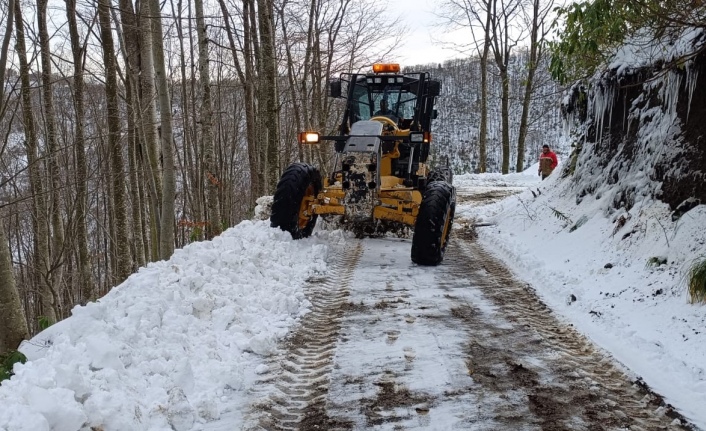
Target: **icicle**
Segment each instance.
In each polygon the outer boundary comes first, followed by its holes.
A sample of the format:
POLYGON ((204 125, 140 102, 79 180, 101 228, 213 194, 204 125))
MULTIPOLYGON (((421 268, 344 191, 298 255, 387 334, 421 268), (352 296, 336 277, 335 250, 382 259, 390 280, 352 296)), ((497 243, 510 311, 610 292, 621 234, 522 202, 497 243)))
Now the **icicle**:
POLYGON ((660 91, 660 99, 663 101, 665 109, 665 113, 669 114, 672 119, 675 118, 676 114, 677 105, 679 97, 679 90, 681 83, 681 75, 671 70, 666 76, 660 91))
POLYGON ((687 113, 686 120, 688 120, 690 111, 693 94, 695 90, 696 85, 698 78, 698 69, 693 67, 693 62, 691 59, 686 65, 686 83, 688 94, 688 100, 687 113))
POLYGON ((592 110, 593 116, 596 122, 597 132, 597 143, 601 143, 603 138, 604 120, 607 113, 609 116, 608 126, 610 127, 612 119, 611 120, 614 97, 614 87, 607 82, 597 88, 592 96, 592 110))

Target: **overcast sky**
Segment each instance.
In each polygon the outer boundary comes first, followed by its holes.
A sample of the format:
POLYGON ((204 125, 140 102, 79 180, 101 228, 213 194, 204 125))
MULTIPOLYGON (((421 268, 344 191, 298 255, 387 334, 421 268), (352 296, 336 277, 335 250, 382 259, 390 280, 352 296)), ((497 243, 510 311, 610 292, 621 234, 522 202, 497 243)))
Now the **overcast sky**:
MULTIPOLYGON (((400 62, 403 66, 410 65, 442 62, 449 59, 470 57, 471 53, 461 53, 458 49, 452 49, 453 45, 459 46, 466 43, 467 48, 472 42, 471 30, 465 29, 451 32, 441 24, 441 20, 436 14, 441 13, 440 6, 444 0, 389 0, 387 4, 387 10, 391 15, 400 16, 404 27, 408 28, 409 32, 406 44, 395 51, 395 56, 388 61, 400 62)), ((552 0, 552 8, 565 5, 574 0, 552 0)), ((554 14, 550 12, 549 23, 553 18, 554 14)))
POLYGON ((442 62, 449 59, 467 57, 455 51, 447 48, 438 40, 455 41, 462 41, 463 35, 457 32, 451 34, 435 25, 439 20, 434 13, 440 3, 436 0, 390 0, 387 5, 389 13, 401 16, 402 25, 409 29, 409 34, 404 45, 395 51, 394 57, 388 60, 398 62, 403 65, 409 65, 442 62))

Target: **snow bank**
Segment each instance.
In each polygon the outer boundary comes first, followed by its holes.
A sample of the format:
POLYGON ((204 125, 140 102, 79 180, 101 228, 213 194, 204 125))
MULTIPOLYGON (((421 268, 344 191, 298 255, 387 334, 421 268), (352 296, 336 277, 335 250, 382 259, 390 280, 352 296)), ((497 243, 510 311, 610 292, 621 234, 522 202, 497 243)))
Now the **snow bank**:
POLYGON ((245 221, 211 241, 195 243, 175 252, 170 260, 149 264, 97 302, 74 308, 72 316, 39 334, 21 348, 31 361, 15 367, 15 376, 0 387, 0 431, 67 431, 94 428, 105 430, 190 430, 197 424, 216 419, 225 411, 238 410, 239 394, 248 388, 264 358, 273 352, 277 343, 309 306, 301 288, 308 276, 327 270, 324 259, 328 249, 319 238, 293 241, 288 233, 269 227, 266 221, 245 221))
POLYGON ((484 207, 458 205, 456 215, 495 225, 478 229, 479 240, 512 268, 517 275, 531 285, 548 305, 637 375, 698 426, 706 428, 706 346, 703 306, 689 304, 685 283, 685 275, 691 262, 706 255, 706 206, 700 205, 687 212, 678 221, 672 221, 670 208, 665 204, 645 197, 630 211, 606 211, 614 206, 610 192, 577 202, 570 179, 563 180, 558 175, 533 185, 523 180, 520 184, 527 186, 524 192, 484 207))

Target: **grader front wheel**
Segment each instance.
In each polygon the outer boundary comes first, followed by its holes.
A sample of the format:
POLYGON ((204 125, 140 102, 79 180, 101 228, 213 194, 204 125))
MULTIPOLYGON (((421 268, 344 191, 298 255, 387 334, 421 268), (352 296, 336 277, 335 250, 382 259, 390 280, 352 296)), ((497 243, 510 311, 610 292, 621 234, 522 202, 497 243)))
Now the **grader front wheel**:
POLYGON ((412 261, 420 265, 434 266, 442 262, 452 225, 455 211, 455 195, 453 187, 444 181, 435 181, 429 184, 422 200, 416 222, 412 241, 411 256, 412 261))
POLYGON ((315 198, 322 188, 322 182, 320 172, 313 166, 302 163, 294 163, 285 170, 278 183, 274 196, 270 221, 272 227, 277 227, 290 233, 295 240, 310 236, 315 226, 318 216, 309 212, 309 204, 315 198))

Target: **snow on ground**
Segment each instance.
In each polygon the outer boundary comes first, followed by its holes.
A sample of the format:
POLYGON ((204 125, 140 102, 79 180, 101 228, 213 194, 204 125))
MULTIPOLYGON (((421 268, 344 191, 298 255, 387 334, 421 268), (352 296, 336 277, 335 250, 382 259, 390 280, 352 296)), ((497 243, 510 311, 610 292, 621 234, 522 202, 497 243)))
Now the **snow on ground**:
POLYGON ((177 251, 170 260, 149 264, 97 302, 73 309, 73 316, 47 329, 21 348, 31 361, 15 367, 16 376, 0 385, 0 431, 68 431, 91 428, 105 430, 190 430, 202 423, 216 419, 226 410, 239 412, 245 409, 242 395, 262 369, 263 358, 272 353, 277 343, 310 305, 301 288, 308 276, 326 271, 327 233, 303 241, 293 241, 289 234, 269 227, 269 223, 245 221, 212 241, 196 243, 177 251))
MULTIPOLYGON (((96 303, 73 309, 73 316, 47 329, 21 348, 31 361, 15 368, 16 376, 0 385, 0 431, 66 431, 95 429, 110 430, 199 430, 216 419, 233 425, 222 429, 236 429, 250 401, 247 392, 259 373, 266 372, 265 360, 309 305, 301 289, 308 277, 325 272, 328 246, 342 235, 319 231, 310 239, 293 241, 288 234, 269 227, 267 221, 244 222, 212 241, 193 244, 177 252, 169 261, 149 264, 96 303)), ((610 211, 610 200, 587 197, 578 205, 569 181, 560 181, 557 174, 540 182, 534 165, 523 174, 504 175, 494 174, 456 176, 459 197, 501 188, 522 192, 481 208, 477 202, 459 203, 456 216, 494 224, 478 228, 479 240, 533 286, 546 303, 632 371, 700 427, 706 429, 706 345, 704 306, 688 304, 683 277, 690 262, 704 253, 706 206, 698 206, 673 223, 666 205, 644 201, 629 213, 610 211), (616 225, 621 216, 627 220, 622 228, 616 225)))
MULTIPOLYGON (((458 205, 456 216, 494 224, 478 228, 479 240, 505 262, 521 278, 526 280, 552 309, 616 358, 698 426, 706 430, 706 331, 704 305, 689 304, 685 278, 690 264, 696 259, 706 257, 706 206, 700 204, 673 223, 668 206, 658 202, 644 201, 628 213, 611 210, 611 199, 588 196, 578 205, 569 180, 561 180, 556 173, 543 182, 536 177, 536 164, 522 174, 502 176, 502 180, 512 187, 525 186, 525 191, 488 206, 458 205)), ((496 185, 499 180, 497 174, 456 176, 456 185, 467 194, 477 188, 482 191, 490 184, 496 185)))

